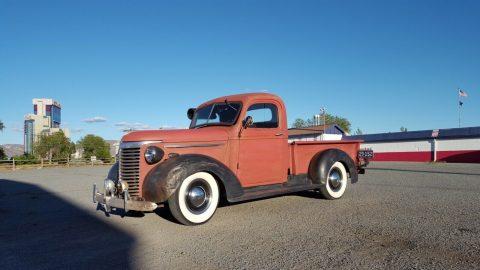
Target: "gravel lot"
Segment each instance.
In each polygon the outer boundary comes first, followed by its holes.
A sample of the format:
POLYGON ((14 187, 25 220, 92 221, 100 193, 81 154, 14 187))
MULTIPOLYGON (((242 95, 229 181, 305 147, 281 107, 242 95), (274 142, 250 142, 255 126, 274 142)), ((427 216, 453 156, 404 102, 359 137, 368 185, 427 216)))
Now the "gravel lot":
POLYGON ((408 268, 437 269, 447 268, 480 269, 480 165, 454 164, 424 164, 374 163, 356 185, 349 185, 345 198, 335 201, 319 200, 314 193, 307 192, 221 207, 209 223, 196 227, 187 227, 174 223, 165 208, 145 215, 131 215, 124 218, 118 213, 107 215, 91 203, 91 186, 93 182, 102 183, 108 167, 63 168, 9 172, 0 172, 0 264, 2 269, 103 268, 121 267, 126 268, 159 269, 193 267, 207 269, 316 269, 320 268, 377 269, 404 269, 408 268))

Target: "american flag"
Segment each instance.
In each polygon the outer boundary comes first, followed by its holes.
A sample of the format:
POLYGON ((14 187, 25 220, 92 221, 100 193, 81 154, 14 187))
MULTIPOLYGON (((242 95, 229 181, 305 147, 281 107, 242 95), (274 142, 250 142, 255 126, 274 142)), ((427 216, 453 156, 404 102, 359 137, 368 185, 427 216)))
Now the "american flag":
POLYGON ((460 89, 459 90, 459 96, 464 97, 468 97, 468 94, 464 91, 460 89))

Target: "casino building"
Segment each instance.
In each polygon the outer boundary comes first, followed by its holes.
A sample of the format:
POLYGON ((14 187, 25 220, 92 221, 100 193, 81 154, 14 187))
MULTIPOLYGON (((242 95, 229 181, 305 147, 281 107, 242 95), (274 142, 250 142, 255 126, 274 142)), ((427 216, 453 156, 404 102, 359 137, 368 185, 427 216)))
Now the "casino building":
POLYGON ((33 106, 33 114, 26 114, 24 122, 24 151, 29 154, 33 153, 33 145, 38 140, 41 135, 49 135, 62 130, 68 138, 69 136, 69 129, 60 129, 61 121, 61 104, 52 99, 40 98, 36 98, 32 100, 33 106))
POLYGON ((468 127, 466 128, 459 128, 402 132, 361 135, 355 136, 347 136, 343 139, 359 139, 364 140, 362 148, 371 148, 375 153, 374 161, 395 161, 418 162, 438 162, 461 163, 480 163, 480 127, 468 127))

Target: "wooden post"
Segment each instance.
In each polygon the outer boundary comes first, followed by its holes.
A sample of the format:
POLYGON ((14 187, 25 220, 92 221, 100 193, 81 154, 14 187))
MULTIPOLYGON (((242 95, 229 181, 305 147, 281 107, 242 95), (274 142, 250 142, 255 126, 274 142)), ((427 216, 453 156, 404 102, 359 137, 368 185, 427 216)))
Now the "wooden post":
POLYGON ((70 158, 71 157, 67 156, 67 167, 70 167, 70 158))
POLYGON ((43 168, 44 164, 44 160, 45 159, 41 158, 41 168, 43 168))
POLYGON ((16 159, 12 158, 12 170, 15 170, 15 160, 16 159))

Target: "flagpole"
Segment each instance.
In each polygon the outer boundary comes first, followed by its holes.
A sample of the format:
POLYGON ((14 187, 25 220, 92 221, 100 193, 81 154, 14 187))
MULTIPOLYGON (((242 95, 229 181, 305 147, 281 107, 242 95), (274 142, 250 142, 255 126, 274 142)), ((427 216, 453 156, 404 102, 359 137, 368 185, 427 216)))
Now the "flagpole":
POLYGON ((458 125, 460 129, 461 127, 461 108, 460 101, 461 103, 460 94, 460 88, 457 88, 458 104, 457 102, 458 110, 458 125))

